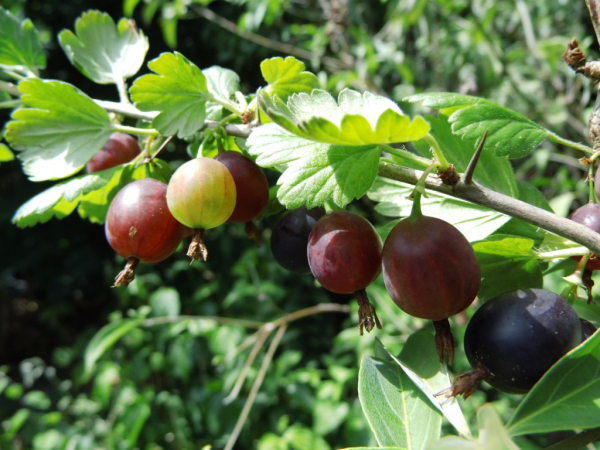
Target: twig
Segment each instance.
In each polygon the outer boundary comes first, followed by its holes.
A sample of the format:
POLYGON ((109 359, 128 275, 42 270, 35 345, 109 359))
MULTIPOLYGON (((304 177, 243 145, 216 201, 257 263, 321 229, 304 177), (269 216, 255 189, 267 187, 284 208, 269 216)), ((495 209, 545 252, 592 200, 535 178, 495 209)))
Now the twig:
MULTIPOLYGON (((600 252, 600 234, 594 232, 585 226, 524 202, 499 193, 475 183, 468 185, 460 182, 453 187, 444 185, 442 181, 430 175, 426 181, 426 187, 431 190, 439 192, 477 204, 525 221, 574 241, 588 248, 595 253, 600 252)), ((403 167, 380 161, 378 175, 409 184, 415 185, 423 172, 403 167)))
POLYGON ((249 354, 234 386, 229 395, 223 399, 223 404, 229 404, 237 397, 253 363, 267 338, 275 327, 269 326, 265 326, 260 329, 258 339, 249 354))
POLYGON ((268 349, 256 378, 252 386, 251 390, 233 430, 224 449, 225 450, 232 450, 234 446, 252 407, 275 352, 287 328, 287 324, 283 324, 277 331, 268 349))
MULTIPOLYGON (((316 54, 312 52, 284 43, 273 40, 247 30, 242 30, 234 23, 218 15, 206 7, 200 6, 196 6, 194 9, 200 16, 210 21, 232 33, 254 43, 281 53, 295 56, 309 61, 313 60, 316 54)), ((346 70, 351 69, 353 66, 337 59, 321 55, 320 59, 323 64, 334 71, 346 70)))

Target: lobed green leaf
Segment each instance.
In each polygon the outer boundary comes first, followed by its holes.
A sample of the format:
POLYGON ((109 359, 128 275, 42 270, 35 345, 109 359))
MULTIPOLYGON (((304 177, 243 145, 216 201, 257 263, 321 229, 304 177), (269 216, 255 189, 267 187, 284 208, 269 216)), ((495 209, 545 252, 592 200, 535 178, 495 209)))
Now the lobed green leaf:
POLYGON ((178 52, 164 53, 157 58, 149 62, 148 67, 156 74, 148 74, 136 79, 130 90, 131 96, 136 106, 143 111, 160 111, 151 123, 164 135, 171 136, 176 134, 181 138, 193 135, 203 126, 207 114, 206 103, 213 98, 209 90, 206 77, 199 68, 178 52))
MULTIPOLYGON (((511 163, 506 157, 499 157, 488 151, 483 151, 480 157, 473 177, 474 181, 484 186, 509 196, 518 197, 519 191, 511 163)), ((472 141, 465 141, 452 132, 451 125, 446 116, 442 115, 438 117, 425 116, 431 127, 430 134, 436 139, 448 161, 461 173, 465 171, 475 151, 476 147, 472 141)), ((424 157, 431 158, 429 145, 423 141, 415 142, 415 147, 424 157)))
POLYGON ((58 36, 61 47, 72 64, 87 77, 99 84, 119 84, 139 71, 145 58, 149 45, 147 37, 138 29, 133 21, 123 18, 116 24, 110 16, 106 13, 95 10, 90 10, 82 14, 75 22, 75 33, 69 30, 62 30, 58 36))
POLYGON ((273 121, 294 134, 313 141, 341 145, 353 145, 384 144, 419 140, 429 132, 429 124, 419 115, 411 121, 409 117, 404 115, 398 106, 389 99, 366 92, 362 94, 346 88, 339 95, 337 102, 328 92, 315 89, 310 94, 302 93, 291 95, 286 104, 276 95, 270 96, 264 89, 259 95, 262 108, 273 121))
POLYGON ((38 74, 38 69, 46 68, 46 60, 38 34, 32 22, 28 18, 21 22, 7 10, 0 7, 0 68, 4 66, 21 68, 25 68, 34 74, 38 74))
POLYGON ((600 406, 600 332, 596 333, 562 358, 548 371, 521 402, 508 424, 508 431, 512 436, 532 433, 545 433, 562 430, 598 428, 598 413, 600 406))
POLYGON ((420 94, 404 99, 411 102, 421 102, 426 106, 441 110, 445 114, 452 125, 452 132, 467 140, 480 140, 487 129, 488 133, 483 152, 490 151, 497 156, 506 156, 510 158, 519 158, 525 156, 535 149, 547 136, 547 130, 520 114, 486 99, 450 93, 432 93, 430 94, 420 94))
POLYGON ((213 66, 201 71, 206 78, 208 90, 214 99, 220 100, 220 104, 213 101, 207 101, 207 117, 213 120, 219 120, 223 108, 222 103, 228 102, 231 98, 240 88, 240 80, 238 74, 234 71, 217 66, 213 66))
POLYGON ((18 157, 23 161, 24 171, 32 181, 40 181, 64 178, 75 173, 104 146, 113 130, 108 114, 90 98, 72 85, 59 81, 52 81, 30 78, 21 82, 18 87, 23 94, 21 100, 25 106, 13 112, 11 121, 7 124, 5 137, 14 150, 19 151, 18 157))
POLYGON ((276 95, 284 101, 293 94, 301 92, 309 92, 319 87, 319 83, 317 77, 312 73, 305 71, 305 64, 293 57, 287 57, 284 59, 280 57, 275 57, 263 61, 260 66, 263 77, 269 84, 263 89, 271 96, 276 95))
POLYGON ((331 200, 337 205, 342 208, 353 200, 361 197, 370 189, 377 175, 378 165, 381 148, 377 146, 354 147, 333 145, 331 146, 320 146, 316 148, 307 156, 289 163, 287 168, 280 177, 278 181, 279 188, 277 196, 281 203, 292 209, 299 207, 304 204, 309 208, 320 206, 331 200))

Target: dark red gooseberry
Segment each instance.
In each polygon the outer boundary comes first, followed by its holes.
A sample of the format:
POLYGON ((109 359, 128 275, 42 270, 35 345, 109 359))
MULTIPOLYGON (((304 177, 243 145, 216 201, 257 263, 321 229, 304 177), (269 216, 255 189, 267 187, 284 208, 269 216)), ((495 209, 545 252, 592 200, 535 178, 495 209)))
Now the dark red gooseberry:
POLYGON ((248 222, 257 217, 265 208, 269 199, 269 187, 267 179, 262 169, 251 160, 247 158, 240 153, 233 151, 226 151, 218 154, 215 158, 229 169, 235 183, 237 195, 234 209, 231 215, 228 219, 229 222, 243 223, 248 222))
POLYGON ((383 277, 386 288, 392 299, 401 309, 412 316, 437 321, 447 318, 463 310, 471 304, 477 295, 480 283, 480 268, 472 247, 460 231, 450 224, 440 219, 421 215, 415 218, 410 217, 399 222, 389 234, 383 247, 383 277))
POLYGON ((131 136, 127 134, 119 132, 112 133, 108 141, 104 146, 86 165, 86 172, 92 173, 111 168, 131 161, 140 154, 140 148, 137 140, 131 136))
POLYGON ((597 328, 589 321, 585 319, 581 318, 580 317, 580 322, 582 333, 582 342, 586 340, 590 337, 596 332, 597 328))
POLYGON ((342 294, 355 293, 359 306, 359 332, 362 336, 363 326, 369 333, 375 326, 381 328, 374 306, 369 302, 365 288, 375 280, 381 271, 381 254, 382 242, 374 227, 365 219, 355 214, 345 211, 338 211, 323 216, 316 224, 310 233, 307 249, 308 262, 312 273, 322 286, 335 293, 342 294))
POLYGON ((521 394, 529 391, 534 385, 562 356, 581 343, 582 335, 580 322, 573 307, 559 295, 540 289, 525 289, 503 294, 488 301, 479 308, 470 320, 465 332, 464 343, 465 353, 475 372, 459 375, 455 384, 458 395, 464 393, 467 397, 474 389, 473 383, 466 388, 457 389, 461 382, 469 381, 469 374, 476 374, 474 379, 483 379, 495 388, 504 392, 521 394))
MULTIPOLYGON (((570 215, 569 219, 586 226, 595 232, 600 233, 600 204, 588 203, 578 208, 570 215)), ((591 270, 600 270, 600 260, 595 254, 591 254, 590 258, 586 265, 586 269, 591 270)), ((578 261, 582 258, 577 256, 572 258, 578 261)))
POLYGON ((310 273, 310 267, 308 262, 307 249, 309 236, 314 226, 317 222, 326 212, 321 208, 315 208, 310 210, 303 206, 297 209, 287 212, 280 217, 275 224, 272 231, 270 243, 271 251, 276 261, 284 268, 290 271, 301 273, 310 273))
MULTIPOLYGON (((138 262, 152 263, 163 260, 172 254, 179 244, 183 236, 184 228, 172 215, 167 206, 166 195, 167 185, 157 180, 148 178, 129 183, 115 196, 109 207, 105 224, 105 231, 108 242, 117 253, 128 260, 134 259, 138 262)), ((127 284, 134 278, 132 273, 130 280, 118 284, 127 284)))
POLYGON ((370 285, 377 277, 381 270, 381 239, 375 229, 366 219, 353 213, 345 211, 337 211, 326 215, 320 219, 314 227, 309 237, 307 251, 309 265, 312 273, 322 286, 335 293, 344 294, 353 293, 370 285))

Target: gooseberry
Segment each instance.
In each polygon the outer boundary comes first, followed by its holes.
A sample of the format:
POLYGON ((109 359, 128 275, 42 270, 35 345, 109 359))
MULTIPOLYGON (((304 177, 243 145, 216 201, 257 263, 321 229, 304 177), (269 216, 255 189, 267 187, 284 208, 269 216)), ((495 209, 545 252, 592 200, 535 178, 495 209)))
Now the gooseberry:
POLYGON ((381 254, 382 242, 375 228, 364 218, 356 214, 345 211, 336 211, 322 217, 315 225, 309 236, 307 251, 308 260, 311 271, 322 286, 332 292, 340 294, 354 293, 359 303, 359 331, 361 335, 363 327, 369 332, 376 326, 381 328, 373 306, 369 302, 364 289, 375 280, 381 271, 381 254))
POLYGON ((86 172, 92 173, 111 168, 128 162, 134 159, 140 152, 140 148, 137 140, 126 133, 116 132, 111 134, 108 141, 102 148, 86 165, 86 172))
POLYGON ((326 212, 321 208, 308 209, 303 206, 287 212, 280 217, 275 224, 272 231, 270 243, 271 251, 276 261, 284 268, 290 271, 301 273, 306 273, 310 272, 310 267, 308 262, 307 249, 308 241, 310 233, 317 222, 326 212))
MULTIPOLYGON (((592 203, 588 203, 578 208, 570 215, 570 219, 576 222, 584 225, 596 232, 600 234, 600 204, 592 203)), ((591 270, 600 270, 600 260, 596 255, 592 253, 586 265, 586 269, 591 270)), ((572 258, 579 261, 582 257, 574 257, 572 258)))
POLYGON ((194 234, 187 253, 193 261, 198 259, 207 260, 207 250, 204 244, 204 231, 221 225, 230 217, 234 209, 236 200, 236 188, 232 175, 225 165, 215 159, 204 157, 199 157, 186 162, 175 171, 170 180, 167 189, 167 203, 170 211, 177 220, 188 227, 194 229, 194 234))
POLYGON ((454 346, 449 323, 447 319, 468 307, 476 297, 480 284, 480 268, 472 246, 456 227, 440 219, 421 215, 419 206, 418 211, 413 208, 412 215, 396 224, 385 241, 382 255, 383 277, 386 288, 392 299, 400 309, 414 317, 432 320, 436 329, 436 342, 441 361, 446 353, 449 363, 453 360, 454 346))
POLYGON ((166 197, 167 185, 155 179, 146 178, 129 183, 119 191, 110 204, 106 217, 105 232, 108 242, 117 253, 128 260, 126 267, 117 277, 115 281, 115 286, 129 284, 135 276, 135 268, 140 262, 147 263, 157 262, 165 259, 173 253, 179 244, 183 236, 184 228, 172 215, 167 206, 166 197))
POLYGON ((464 338, 464 347, 467 358, 474 371, 459 375, 453 387, 453 394, 468 397, 474 390, 477 381, 482 379, 500 391, 520 394, 528 392, 534 385, 562 356, 581 343, 582 335, 580 322, 574 309, 565 299, 555 293, 540 289, 523 289, 503 294, 489 300, 479 307, 468 323, 464 338))

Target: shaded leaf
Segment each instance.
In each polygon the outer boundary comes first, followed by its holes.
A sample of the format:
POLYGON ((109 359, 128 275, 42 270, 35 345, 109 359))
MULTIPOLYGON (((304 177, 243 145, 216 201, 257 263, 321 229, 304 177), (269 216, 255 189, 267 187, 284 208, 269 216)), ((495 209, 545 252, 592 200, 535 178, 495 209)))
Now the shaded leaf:
POLYGON ((483 241, 475 242, 473 247, 481 269, 481 283, 478 295, 480 300, 485 301, 500 294, 517 289, 538 288, 543 288, 543 273, 533 249, 534 243, 532 239, 502 235, 493 235, 483 241))
POLYGON ((16 66, 26 68, 34 74, 38 74, 38 69, 46 67, 46 60, 38 34, 31 20, 26 19, 21 22, 6 9, 0 8, 0 66, 16 66))
POLYGON ((113 129, 107 113, 90 98, 72 85, 58 81, 45 81, 40 79, 30 78, 21 82, 18 87, 23 94, 21 98, 26 108, 20 108, 13 112, 11 121, 7 124, 5 138, 15 150, 19 151, 18 158, 23 161, 24 171, 32 181, 40 181, 64 178, 80 170, 107 142, 113 129))
POLYGON ((366 92, 362 94, 346 88, 339 95, 337 102, 328 92, 314 89, 310 94, 304 93, 291 95, 286 104, 277 96, 271 96, 264 90, 260 92, 259 97, 262 107, 273 121, 298 136, 319 142, 343 145, 355 145, 378 144, 413 141, 423 138, 429 132, 429 124, 419 115, 411 121, 409 117, 404 115, 398 106, 389 99, 366 92))
POLYGON ((167 287, 162 287, 153 292, 150 296, 149 303, 152 309, 153 316, 163 317, 161 316, 174 317, 179 315, 181 309, 181 305, 179 293, 175 288, 167 287))
POLYGON ((149 62, 148 67, 156 74, 148 74, 136 79, 130 90, 132 99, 141 111, 160 111, 151 123, 163 134, 169 136, 176 135, 181 138, 192 135, 204 125, 206 114, 206 102, 213 98, 208 89, 206 77, 199 68, 178 52, 164 53, 157 58, 149 62))
POLYGON ((511 435, 520 435, 528 433, 544 433, 561 430, 586 429, 598 427, 598 413, 600 406, 600 332, 596 333, 562 358, 549 370, 527 395, 519 405, 508 424, 508 430, 511 435))
MULTIPOLYGON (((472 180, 482 185, 496 191, 515 198, 520 194, 511 163, 506 157, 499 157, 488 151, 483 151, 480 157, 472 180)), ((461 173, 465 171, 476 149, 476 145, 471 141, 465 141, 453 133, 447 117, 442 115, 438 117, 425 116, 431 127, 430 134, 436 139, 449 162, 461 173)), ((424 157, 431 158, 429 144, 423 141, 419 141, 414 145, 424 157)))
POLYGON ((107 13, 91 10, 82 14, 75 22, 75 33, 69 30, 62 30, 58 36, 61 47, 73 65, 86 76, 95 82, 101 84, 117 84, 134 75, 140 70, 149 47, 148 40, 142 31, 138 29, 133 21, 123 18, 116 24, 107 13))
POLYGON ((133 318, 131 319, 122 319, 108 324, 101 328, 91 339, 86 348, 84 355, 84 372, 81 378, 88 380, 94 367, 99 358, 123 336, 133 329, 139 327, 143 322, 144 318, 133 318))
MULTIPOLYGON (((455 226, 471 242, 482 240, 510 220, 510 217, 482 206, 432 191, 427 191, 427 197, 422 197, 421 201, 423 214, 439 218, 455 226)), ((413 202, 407 198, 413 190, 414 186, 382 177, 377 177, 372 187, 367 194, 370 199, 379 203, 374 209, 381 214, 390 217, 407 217, 410 213, 413 202)))
POLYGON ((289 96, 295 93, 308 92, 319 87, 319 83, 317 77, 312 73, 305 71, 305 64, 293 57, 287 57, 284 59, 280 57, 275 57, 262 61, 260 66, 263 77, 268 84, 264 89, 270 95, 277 95, 281 100, 286 101, 289 96))

